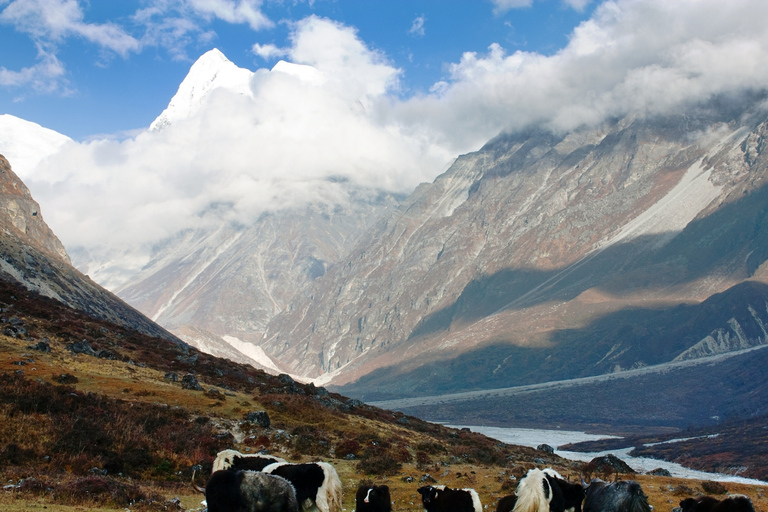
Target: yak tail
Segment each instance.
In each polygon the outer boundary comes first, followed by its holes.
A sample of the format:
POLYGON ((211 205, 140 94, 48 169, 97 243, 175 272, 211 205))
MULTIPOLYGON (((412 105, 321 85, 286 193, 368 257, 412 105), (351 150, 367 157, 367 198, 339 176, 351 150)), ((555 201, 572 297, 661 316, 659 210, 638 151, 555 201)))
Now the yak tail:
POLYGON ((628 490, 629 496, 625 503, 626 507, 626 512, 651 512, 652 508, 649 504, 646 496, 638 483, 632 482, 628 490))
POLYGON ((195 470, 193 470, 192 479, 192 487, 199 492, 203 494, 207 493, 206 492, 206 489, 195 484, 194 480, 195 478, 195 470))
POLYGON ((517 501, 512 512, 549 512, 549 502, 553 493, 548 481, 541 470, 535 469, 531 469, 527 474, 520 482, 516 491, 517 501))
POLYGON ((322 468, 324 475, 323 485, 318 490, 316 498, 316 504, 318 509, 322 512, 342 512, 342 485, 337 473, 331 464, 323 462, 316 462, 322 468))

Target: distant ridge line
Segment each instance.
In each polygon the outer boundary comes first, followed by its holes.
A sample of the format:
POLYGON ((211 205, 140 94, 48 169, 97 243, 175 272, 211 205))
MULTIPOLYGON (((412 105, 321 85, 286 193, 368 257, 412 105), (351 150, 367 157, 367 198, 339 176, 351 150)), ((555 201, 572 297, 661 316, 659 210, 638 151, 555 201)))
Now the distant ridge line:
POLYGON ((561 389, 593 383, 627 378, 656 373, 662 373, 680 368, 691 367, 721 361, 750 352, 766 348, 768 344, 764 344, 745 349, 681 361, 675 361, 607 374, 520 386, 472 391, 440 395, 366 402, 370 405, 388 410, 399 410, 430 405, 462 402, 471 400, 497 398, 526 394, 548 389, 561 389))

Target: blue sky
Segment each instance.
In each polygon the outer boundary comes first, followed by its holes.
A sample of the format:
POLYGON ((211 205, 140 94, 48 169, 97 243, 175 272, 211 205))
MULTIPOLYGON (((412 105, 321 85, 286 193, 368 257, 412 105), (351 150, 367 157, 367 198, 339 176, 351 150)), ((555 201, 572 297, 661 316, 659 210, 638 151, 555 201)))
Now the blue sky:
POLYGON ((146 127, 163 110, 195 60, 208 49, 218 48, 238 66, 253 70, 274 65, 278 57, 265 58, 254 53, 253 44, 287 46, 292 23, 312 15, 334 20, 357 30, 360 40, 384 55, 393 66, 402 70, 400 96, 407 96, 428 91, 431 85, 445 78, 448 64, 458 62, 464 52, 484 52, 495 42, 510 52, 521 50, 551 55, 565 46, 575 26, 589 17, 594 4, 581 2, 574 6, 559 0, 538 0, 532 3, 479 0, 288 0, 284 1, 204 0, 150 1, 0 0, 0 112, 15 115, 80 140, 99 134, 109 134, 146 127), (224 20, 226 7, 233 11, 248 5, 265 19, 261 25, 242 14, 224 20), (55 72, 43 70, 43 52, 58 65, 55 72), (174 32, 161 24, 172 21, 186 28, 174 32), (141 13, 153 8, 158 10, 157 16, 141 18, 141 13), (47 24, 40 21, 46 11, 52 18, 47 24), (113 33, 93 33, 108 26, 113 33), (33 70, 26 79, 19 76, 26 70, 33 70))

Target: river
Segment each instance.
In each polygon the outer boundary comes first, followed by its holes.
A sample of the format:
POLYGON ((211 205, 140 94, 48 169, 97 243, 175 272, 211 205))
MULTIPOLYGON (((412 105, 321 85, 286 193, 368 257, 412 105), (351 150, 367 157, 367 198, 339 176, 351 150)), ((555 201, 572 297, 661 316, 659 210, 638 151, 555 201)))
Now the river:
POLYGON ((468 428, 474 431, 505 443, 533 447, 545 444, 552 446, 556 454, 567 459, 587 462, 598 456, 613 454, 628 464, 631 468, 640 473, 645 473, 657 468, 667 469, 673 477, 729 482, 734 482, 758 485, 768 485, 768 482, 761 481, 728 474, 712 473, 687 468, 679 464, 656 459, 629 456, 628 452, 633 448, 629 448, 599 452, 575 452, 559 450, 558 447, 570 443, 610 438, 617 436, 587 434, 582 432, 558 430, 455 425, 447 425, 456 428, 468 428))

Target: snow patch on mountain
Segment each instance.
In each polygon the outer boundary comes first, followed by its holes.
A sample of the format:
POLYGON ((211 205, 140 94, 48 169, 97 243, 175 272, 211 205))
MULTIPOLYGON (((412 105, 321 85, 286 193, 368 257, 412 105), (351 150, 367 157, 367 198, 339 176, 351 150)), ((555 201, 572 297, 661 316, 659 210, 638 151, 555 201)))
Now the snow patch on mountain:
POLYGON ((266 368, 282 374, 282 371, 266 353, 261 347, 241 340, 239 338, 232 336, 226 335, 221 338, 228 343, 233 348, 259 363, 266 368))
POLYGON ((153 122, 150 126, 150 131, 157 131, 179 120, 188 118, 200 107, 211 92, 217 88, 227 89, 251 97, 250 81, 254 73, 244 68, 240 68, 233 63, 218 49, 213 49, 202 55, 193 65, 166 109, 153 122))
POLYGON ((73 142, 70 138, 53 130, 43 127, 38 124, 4 113, 0 118, 0 154, 8 160, 16 174, 23 180, 27 180, 32 176, 32 172, 40 162, 59 151, 65 144, 73 142))

